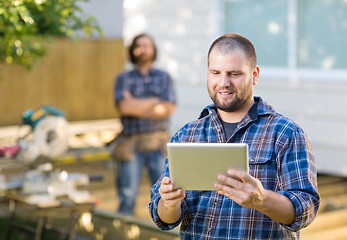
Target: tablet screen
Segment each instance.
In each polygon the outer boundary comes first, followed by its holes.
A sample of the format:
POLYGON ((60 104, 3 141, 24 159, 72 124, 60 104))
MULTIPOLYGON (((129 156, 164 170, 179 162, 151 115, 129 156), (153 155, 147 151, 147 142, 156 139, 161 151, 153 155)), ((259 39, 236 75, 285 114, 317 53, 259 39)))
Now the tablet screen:
POLYGON ((216 190, 214 185, 218 180, 218 174, 226 174, 228 169, 233 168, 239 169, 248 172, 248 145, 243 143, 167 143, 168 154, 168 158, 170 177, 174 184, 175 188, 181 188, 187 190, 216 190))

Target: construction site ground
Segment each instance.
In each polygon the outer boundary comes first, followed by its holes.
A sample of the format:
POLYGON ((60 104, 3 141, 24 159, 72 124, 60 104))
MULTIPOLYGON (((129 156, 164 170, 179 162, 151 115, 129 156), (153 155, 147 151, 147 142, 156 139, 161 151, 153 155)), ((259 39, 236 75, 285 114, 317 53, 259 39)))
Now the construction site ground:
MULTIPOLYGON (((113 119, 112 120, 84 122, 76 123, 74 133, 71 139, 71 147, 68 152, 58 159, 53 160, 55 168, 72 172, 76 172, 85 173, 97 180, 91 182, 86 186, 82 187, 90 192, 91 196, 96 200, 96 208, 104 211, 115 212, 118 206, 117 195, 115 187, 115 180, 117 165, 110 157, 109 150, 105 147, 105 143, 109 141, 120 131, 119 122, 113 119)), ((320 209, 318 215, 312 224, 301 231, 301 239, 331 239, 329 240, 347 239, 347 177, 319 174, 318 179, 319 192, 322 198, 320 209)), ((150 200, 150 191, 151 185, 146 170, 144 170, 137 200, 135 211, 135 217, 146 221, 150 221, 150 216, 148 212, 148 204, 150 200)), ((24 169, 19 169, 12 166, 6 173, 13 174, 24 169)), ((0 144, 5 144, 4 140, 0 138, 0 144)), ((1 130, 6 130, 0 128, 0 137, 1 135, 1 130)))

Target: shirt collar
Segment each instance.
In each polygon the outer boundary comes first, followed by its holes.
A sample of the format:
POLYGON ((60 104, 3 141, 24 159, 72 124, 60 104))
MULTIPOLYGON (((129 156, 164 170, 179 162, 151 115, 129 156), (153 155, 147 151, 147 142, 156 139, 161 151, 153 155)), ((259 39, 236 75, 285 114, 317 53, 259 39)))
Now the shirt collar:
MULTIPOLYGON (((254 99, 255 103, 249 111, 248 114, 249 118, 254 121, 255 120, 256 120, 258 115, 273 115, 275 114, 275 110, 266 102, 260 97, 256 96, 254 99)), ((206 116, 216 114, 217 112, 216 106, 213 104, 211 104, 204 108, 200 114, 199 119, 206 117, 206 116)))
MULTIPOLYGON (((135 68, 134 66, 133 72, 134 70, 134 73, 138 75, 143 76, 143 75, 136 66, 135 68)), ((152 66, 149 70, 149 74, 147 75, 151 75, 154 71, 154 69, 152 66)))

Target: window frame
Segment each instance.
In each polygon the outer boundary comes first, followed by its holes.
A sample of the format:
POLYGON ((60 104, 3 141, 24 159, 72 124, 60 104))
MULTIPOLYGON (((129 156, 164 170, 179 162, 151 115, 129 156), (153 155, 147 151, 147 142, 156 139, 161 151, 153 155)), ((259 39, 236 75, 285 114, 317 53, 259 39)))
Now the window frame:
MULTIPOLYGON (((298 4, 298 0, 288 0, 288 10, 287 14, 288 28, 288 37, 287 56, 288 65, 285 67, 271 67, 267 66, 261 67, 261 75, 268 78, 277 78, 280 80, 286 80, 295 81, 299 80, 308 81, 324 81, 343 82, 347 82, 347 69, 323 69, 299 67, 298 64, 298 4)), ((225 33, 226 23, 225 11, 224 7, 227 0, 219 0, 214 2, 212 9, 213 10, 215 19, 220 23, 217 29, 219 36, 225 33)))

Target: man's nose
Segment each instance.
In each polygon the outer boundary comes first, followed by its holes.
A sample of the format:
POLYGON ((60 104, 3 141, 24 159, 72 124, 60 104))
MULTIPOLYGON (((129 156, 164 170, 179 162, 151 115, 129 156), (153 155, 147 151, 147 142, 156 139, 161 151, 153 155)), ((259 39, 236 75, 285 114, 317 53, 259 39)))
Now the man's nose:
POLYGON ((227 87, 231 85, 231 84, 230 80, 231 81, 230 77, 226 74, 221 74, 221 78, 219 82, 220 87, 227 87))

